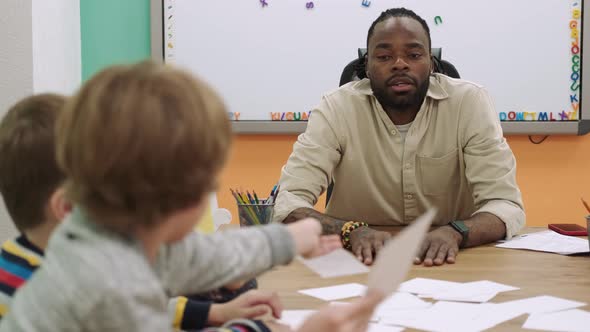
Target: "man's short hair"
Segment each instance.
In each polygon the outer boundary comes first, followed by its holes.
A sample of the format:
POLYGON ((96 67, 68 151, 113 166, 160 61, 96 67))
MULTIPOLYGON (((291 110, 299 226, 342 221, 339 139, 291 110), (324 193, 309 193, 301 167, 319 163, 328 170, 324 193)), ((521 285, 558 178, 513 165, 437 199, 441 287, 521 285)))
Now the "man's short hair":
POLYGON ((402 7, 400 8, 394 8, 388 9, 382 12, 378 18, 372 23, 368 31, 366 43, 367 47, 367 50, 369 50, 369 41, 373 33, 375 26, 379 23, 395 17, 405 17, 413 19, 420 23, 424 30, 427 36, 428 40, 427 50, 430 52, 431 45, 431 41, 430 30, 425 20, 413 11, 402 7))
POLYGON ((124 232, 138 225, 151 226, 158 220, 174 212, 198 203, 215 187, 215 176, 224 164, 231 141, 231 130, 226 110, 221 99, 207 84, 185 72, 167 65, 143 62, 135 65, 114 66, 106 69, 91 78, 66 105, 57 127, 57 154, 58 162, 67 175, 66 191, 70 199, 84 208, 96 222, 115 230, 124 232))
POLYGON ((24 99, 10 108, 0 123, 0 188, 7 210, 15 225, 21 232, 38 226, 46 221, 45 211, 49 198, 64 180, 64 175, 58 167, 55 157, 55 124, 59 114, 66 100, 64 96, 53 94, 39 94, 24 99))

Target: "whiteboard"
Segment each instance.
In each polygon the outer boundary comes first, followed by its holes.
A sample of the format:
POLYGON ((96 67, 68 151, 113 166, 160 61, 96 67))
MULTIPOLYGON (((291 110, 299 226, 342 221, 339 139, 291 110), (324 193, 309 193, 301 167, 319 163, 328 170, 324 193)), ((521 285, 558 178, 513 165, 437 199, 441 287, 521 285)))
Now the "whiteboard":
MULTIPOLYGON (((397 1, 369 0, 369 6, 363 6, 363 0, 315 0, 313 8, 307 9, 310 0, 222 0, 215 1, 163 0, 163 44, 165 61, 187 68, 210 83, 224 98, 230 110, 239 114, 238 120, 272 120, 271 113, 308 112, 319 102, 322 95, 337 88, 343 67, 357 57, 357 49, 366 47, 367 29, 384 9, 403 6, 413 10, 427 21, 431 31, 432 47, 442 47, 442 58, 454 64, 462 78, 483 85, 493 97, 499 116, 506 121, 511 112, 524 114, 525 121, 537 120, 531 114, 547 113, 548 117, 558 121, 580 120, 579 103, 579 58, 575 67, 572 61, 572 30, 570 26, 574 9, 581 9, 582 0, 401 0, 397 1), (568 117, 559 116, 564 112, 569 113, 568 117)), ((577 18, 577 29, 581 31, 581 18, 577 18)), ((581 49, 581 32, 577 43, 581 49)))

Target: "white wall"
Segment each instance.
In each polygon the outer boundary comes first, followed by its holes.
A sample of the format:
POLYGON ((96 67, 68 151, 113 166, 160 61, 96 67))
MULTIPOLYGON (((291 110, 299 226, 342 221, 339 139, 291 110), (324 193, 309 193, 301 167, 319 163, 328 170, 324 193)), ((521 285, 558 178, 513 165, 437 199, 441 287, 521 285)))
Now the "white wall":
POLYGON ((79 0, 32 0, 32 40, 33 62, 33 89, 34 93, 53 92, 72 94, 78 87, 81 80, 81 50, 80 27, 80 5, 79 0))
POLYGON ((0 46, 0 115, 4 114, 7 108, 20 98, 33 92, 32 49, 32 25, 31 10, 32 6, 30 1, 16 0, 1 0, 0 5, 0 46))
MULTIPOLYGON (((33 93, 45 92, 72 93, 81 82, 80 17, 79 0, 0 0, 0 116, 3 116, 7 109, 18 100, 33 93)), ((16 231, 6 211, 2 200, 0 204, 0 242, 16 235, 16 231)))
MULTIPOLYGON (((33 92, 32 15, 32 6, 31 1, 15 0, 0 0, 0 49, 0 116, 3 116, 7 109, 19 99, 33 92)), ((0 204, 0 242, 17 234, 16 230, 7 214, 3 200, 0 204)))

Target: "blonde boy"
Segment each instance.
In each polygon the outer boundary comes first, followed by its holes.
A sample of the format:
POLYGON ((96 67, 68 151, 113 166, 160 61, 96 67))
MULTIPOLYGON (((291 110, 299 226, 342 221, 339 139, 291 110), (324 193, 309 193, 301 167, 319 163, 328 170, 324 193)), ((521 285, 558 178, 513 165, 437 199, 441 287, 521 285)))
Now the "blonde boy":
POLYGON ((207 291, 240 279, 248 279, 276 265, 289 263, 296 254, 311 256, 325 253, 340 246, 339 237, 320 237, 321 227, 316 220, 305 220, 289 226, 277 225, 205 236, 192 232, 194 221, 199 219, 207 203, 206 194, 215 189, 217 175, 225 160, 231 139, 225 109, 219 98, 207 85, 180 70, 147 62, 137 65, 113 67, 103 71, 88 81, 66 105, 57 126, 57 159, 67 177, 66 190, 76 208, 54 233, 50 241, 45 261, 29 282, 17 294, 11 310, 0 327, 0 331, 166 331, 171 330, 166 307, 170 296, 207 291))
MULTIPOLYGON (((43 261, 45 248, 53 231, 71 208, 70 202, 65 198, 62 187, 65 177, 64 173, 60 170, 55 159, 55 124, 67 97, 55 94, 40 94, 28 97, 18 102, 9 109, 0 123, 0 191, 8 211, 12 220, 21 233, 17 238, 5 241, 0 252, 0 318, 9 311, 13 293, 28 280, 43 261)), ((170 313, 174 327, 188 329, 202 328, 208 325, 220 325, 230 319, 255 317, 265 313, 268 307, 273 308, 277 306, 278 300, 272 293, 255 290, 242 295, 231 301, 221 304, 213 304, 209 301, 197 301, 183 297, 175 298, 169 302, 170 313)), ((262 322, 249 322, 258 326, 263 327, 262 322)))

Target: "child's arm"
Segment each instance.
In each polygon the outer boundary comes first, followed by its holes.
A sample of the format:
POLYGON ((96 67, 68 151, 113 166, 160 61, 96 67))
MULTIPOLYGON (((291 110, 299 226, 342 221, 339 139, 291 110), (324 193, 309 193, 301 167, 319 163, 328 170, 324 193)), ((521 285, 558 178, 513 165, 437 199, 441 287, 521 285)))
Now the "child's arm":
POLYGON ((205 328, 207 324, 212 302, 196 301, 180 296, 182 297, 175 297, 169 301, 168 310, 172 323, 172 327, 176 330, 197 330, 205 328))
POLYGON ((221 232, 210 235, 202 235, 194 232, 178 243, 164 247, 159 254, 156 266, 156 270, 166 289, 172 296, 202 292, 221 287, 234 281, 252 278, 274 266, 289 263, 296 254, 307 255, 321 255, 341 246, 339 237, 321 237, 321 225, 316 220, 307 219, 286 226, 278 224, 221 232))
POLYGON ((282 310, 282 305, 276 293, 272 292, 257 290, 251 290, 226 303, 214 303, 206 301, 197 301, 189 299, 185 297, 177 297, 170 300, 168 308, 172 323, 173 328, 181 330, 199 330, 209 326, 220 326, 233 319, 243 318, 246 319, 252 319, 266 315, 270 312, 274 318, 279 318, 282 310))

